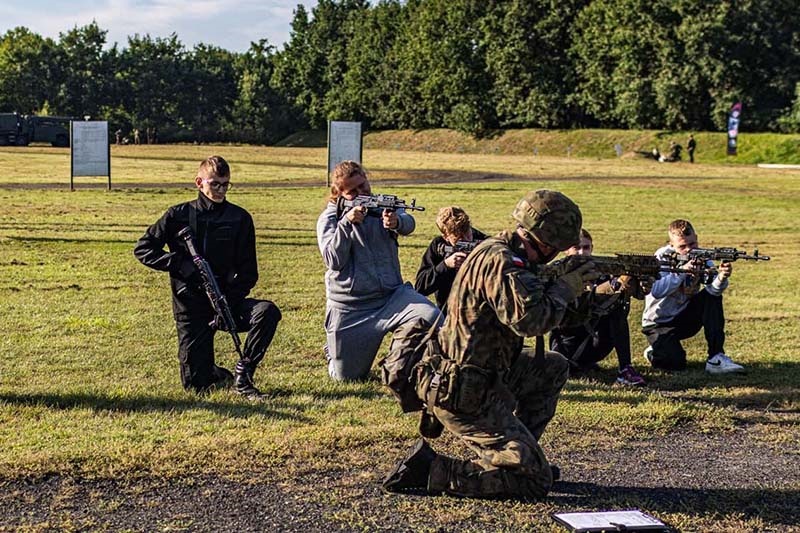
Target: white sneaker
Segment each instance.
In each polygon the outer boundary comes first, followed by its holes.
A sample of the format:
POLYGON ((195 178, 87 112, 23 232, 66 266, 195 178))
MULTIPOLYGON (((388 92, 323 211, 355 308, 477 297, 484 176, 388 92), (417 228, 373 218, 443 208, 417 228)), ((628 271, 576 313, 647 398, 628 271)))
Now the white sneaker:
POLYGON ((710 374, 721 374, 743 372, 745 371, 744 367, 732 361, 731 358, 723 353, 719 353, 708 359, 705 367, 705 371, 710 374))
POLYGON ((643 354, 643 356, 648 362, 652 364, 652 356, 653 350, 652 346, 648 346, 644 349, 643 354))

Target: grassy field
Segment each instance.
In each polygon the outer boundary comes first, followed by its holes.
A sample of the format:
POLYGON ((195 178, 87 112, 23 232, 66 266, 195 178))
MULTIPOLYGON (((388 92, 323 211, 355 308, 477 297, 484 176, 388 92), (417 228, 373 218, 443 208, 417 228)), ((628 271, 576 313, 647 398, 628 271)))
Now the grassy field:
MULTIPOLYGON (((615 144, 622 147, 622 159, 642 158, 642 153, 649 153, 657 146, 662 154, 668 153, 670 142, 674 141, 684 147, 683 160, 688 162, 689 158, 685 150, 689 134, 693 133, 697 142, 696 161, 708 164, 752 165, 759 163, 783 163, 800 164, 800 134, 740 133, 737 157, 727 156, 727 132, 693 132, 679 131, 591 129, 557 130, 519 129, 500 130, 480 139, 453 130, 441 129, 425 130, 399 130, 367 132, 364 139, 365 148, 373 150, 397 150, 454 153, 522 155, 565 158, 618 159, 615 144)), ((326 131, 306 131, 294 134, 281 142, 281 146, 326 146, 326 131)))
MULTIPOLYGON (((377 380, 339 385, 328 380, 323 359, 324 272, 315 240, 314 222, 324 205, 324 149, 185 146, 138 146, 112 149, 113 191, 91 188, 69 193, 68 151, 39 147, 0 149, 0 163, 9 170, 0 189, 0 295, 5 321, 0 346, 0 480, 41 479, 54 475, 88 479, 174 479, 200 472, 237 480, 242 470, 255 471, 259 479, 275 479, 325 504, 330 522, 346 529, 391 529, 388 517, 365 517, 364 501, 392 507, 406 529, 555 529, 546 513, 557 509, 552 501, 535 504, 382 497, 368 495, 416 433, 416 418, 404 415, 377 380), (142 267, 132 256, 133 243, 168 206, 193 198, 192 181, 199 160, 215 152, 233 164, 231 201, 248 209, 255 218, 261 279, 252 295, 275 300, 285 315, 274 342, 255 378, 271 399, 254 405, 224 390, 201 399, 180 390, 167 276, 142 267), (324 478, 335 490, 302 492, 304 479, 324 478), (485 513, 495 513, 490 524, 479 525, 485 513), (327 473, 347 472, 338 482, 327 473), (429 520, 413 519, 422 508, 429 520)), ((798 429, 800 402, 800 284, 797 222, 800 218, 800 171, 765 171, 748 166, 661 165, 640 160, 597 160, 512 155, 420 153, 388 150, 365 150, 364 161, 373 172, 373 190, 414 198, 428 210, 417 215, 417 233, 402 240, 400 252, 405 277, 412 280, 422 254, 436 230, 433 222, 438 206, 457 204, 467 209, 477 227, 491 234, 506 227, 513 204, 527 189, 558 188, 578 201, 598 252, 651 252, 665 242, 667 223, 680 216, 694 221, 702 245, 757 247, 774 260, 756 265, 737 263, 726 301, 729 354, 749 368, 747 376, 709 377, 703 373, 704 350, 700 338, 688 342, 690 369, 679 376, 645 369, 640 354, 646 342, 637 330, 642 304, 635 304, 631 316, 634 357, 650 386, 640 391, 613 387, 613 356, 602 363, 605 372, 567 384, 557 415, 541 442, 550 458, 561 464, 569 481, 571 469, 592 473, 608 467, 592 450, 621 455, 645 442, 656 445, 682 435, 740 438, 761 450, 777 450, 795 461, 785 470, 791 478, 776 485, 782 494, 800 495, 798 429), (576 453, 585 463, 569 464, 576 453)), ((608 498, 592 505, 641 507, 686 531, 786 530, 790 525, 779 514, 742 511, 743 491, 714 505, 697 503, 665 506, 645 497, 608 498)), ((219 335, 216 356, 228 368, 234 363, 231 341, 219 335)), ((459 455, 468 455, 461 444, 445 439, 435 447, 459 455)), ((12 524, 36 530, 42 523, 22 518, 12 524)), ((79 178, 79 184, 103 184, 102 178, 79 178)), ((569 500, 567 507, 582 508, 586 504, 569 500)))

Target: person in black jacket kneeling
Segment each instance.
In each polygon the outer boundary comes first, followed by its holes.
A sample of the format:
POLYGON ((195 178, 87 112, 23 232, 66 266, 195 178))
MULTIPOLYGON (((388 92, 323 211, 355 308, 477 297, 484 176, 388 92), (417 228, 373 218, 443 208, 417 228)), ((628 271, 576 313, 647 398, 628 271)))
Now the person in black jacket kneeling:
POLYGON ((173 311, 178 333, 181 380, 185 389, 201 393, 234 383, 236 392, 248 398, 259 398, 263 395, 253 384, 253 374, 271 342, 281 317, 280 309, 272 302, 247 297, 258 278, 254 223, 250 214, 242 208, 228 202, 225 197, 230 187, 230 167, 222 157, 212 156, 201 163, 194 182, 199 191, 198 199, 171 207, 157 222, 148 228, 135 247, 134 254, 139 261, 152 269, 169 272, 171 280, 173 311), (199 252, 208 262, 230 306, 239 331, 249 331, 240 360, 236 363, 235 374, 215 364, 213 342, 218 323, 210 303, 202 288, 199 274, 179 232, 186 227, 191 228, 199 252))
POLYGON ((437 305, 443 312, 457 273, 467 256, 477 243, 486 239, 486 235, 471 226, 470 219, 466 212, 458 206, 440 208, 437 215, 436 224, 442 235, 434 238, 425 253, 416 276, 415 289, 420 293, 427 296, 435 292, 437 305))

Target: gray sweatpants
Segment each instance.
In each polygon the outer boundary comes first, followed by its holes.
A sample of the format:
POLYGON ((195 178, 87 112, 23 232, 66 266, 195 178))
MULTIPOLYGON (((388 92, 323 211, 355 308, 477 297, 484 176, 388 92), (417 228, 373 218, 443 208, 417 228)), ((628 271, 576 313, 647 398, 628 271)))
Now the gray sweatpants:
POLYGON ((327 337, 328 374, 336 381, 363 379, 367 376, 385 335, 406 323, 419 318, 431 323, 439 317, 439 310, 428 298, 416 292, 410 284, 406 283, 395 290, 383 307, 364 310, 339 308, 328 304, 326 312, 325 326, 327 337))

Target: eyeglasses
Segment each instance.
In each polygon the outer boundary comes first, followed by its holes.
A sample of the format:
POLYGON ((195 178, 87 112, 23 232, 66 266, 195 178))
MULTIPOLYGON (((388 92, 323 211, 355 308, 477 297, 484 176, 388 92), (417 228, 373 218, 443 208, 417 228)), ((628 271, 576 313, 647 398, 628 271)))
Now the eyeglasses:
POLYGON ((229 190, 233 185, 229 182, 221 182, 210 180, 202 180, 206 183, 212 188, 218 190, 229 190))

